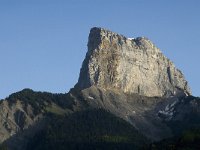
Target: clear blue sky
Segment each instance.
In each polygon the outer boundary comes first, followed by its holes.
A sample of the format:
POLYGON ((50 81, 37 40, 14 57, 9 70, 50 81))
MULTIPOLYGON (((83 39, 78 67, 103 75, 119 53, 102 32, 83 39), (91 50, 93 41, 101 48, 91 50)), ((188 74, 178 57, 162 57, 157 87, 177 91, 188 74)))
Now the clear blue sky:
POLYGON ((198 0, 140 0, 47 0, 0 0, 0 98, 5 98, 10 94, 26 88, 30 88, 37 91, 47 91, 56 93, 67 92, 77 82, 80 68, 87 50, 87 41, 90 28, 94 26, 103 27, 124 35, 130 37, 146 36, 151 40, 161 49, 163 53, 173 61, 177 67, 181 69, 185 75, 195 96, 200 96, 200 71, 199 67, 200 49, 200 1, 198 0))

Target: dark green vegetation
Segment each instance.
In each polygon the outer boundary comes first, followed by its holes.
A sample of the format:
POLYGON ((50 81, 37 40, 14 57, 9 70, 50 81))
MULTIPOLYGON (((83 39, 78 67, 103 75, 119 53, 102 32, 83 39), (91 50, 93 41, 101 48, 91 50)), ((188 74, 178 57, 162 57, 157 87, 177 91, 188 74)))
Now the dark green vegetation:
POLYGON ((28 145, 27 150, 62 150, 69 149, 67 150, 80 149, 90 150, 99 149, 138 149, 142 147, 149 142, 148 140, 136 130, 130 124, 106 111, 101 109, 97 110, 88 110, 80 112, 77 112, 71 115, 63 117, 64 116, 59 116, 51 115, 49 122, 46 128, 40 132, 36 134, 34 138, 32 139, 28 145))
POLYGON ((21 91, 13 94, 11 95, 7 98, 6 99, 9 103, 10 105, 14 103, 19 100, 24 103, 24 109, 27 109, 27 106, 28 104, 32 106, 34 111, 35 115, 40 113, 45 110, 46 106, 52 103, 54 103, 63 108, 63 109, 67 108, 72 109, 72 107, 74 103, 72 99, 70 99, 68 94, 54 94, 46 92, 36 92, 30 89, 25 89, 21 91))
MULTIPOLYGON (((174 135, 174 137, 167 139, 161 141, 153 144, 152 143, 149 149, 152 150, 200 150, 200 108, 199 110, 200 102, 200 98, 191 96, 187 96, 189 97, 184 98, 182 102, 179 106, 181 111, 184 112, 183 119, 172 120, 166 123, 171 129, 174 135)), ((179 115, 178 113, 174 115, 179 115)))
POLYGON ((184 132, 181 136, 175 137, 168 139, 163 140, 157 143, 151 144, 149 150, 199 150, 200 148, 200 128, 198 129, 192 129, 184 132))
POLYGON ((8 150, 7 146, 3 144, 1 145, 0 146, 0 150, 8 150))

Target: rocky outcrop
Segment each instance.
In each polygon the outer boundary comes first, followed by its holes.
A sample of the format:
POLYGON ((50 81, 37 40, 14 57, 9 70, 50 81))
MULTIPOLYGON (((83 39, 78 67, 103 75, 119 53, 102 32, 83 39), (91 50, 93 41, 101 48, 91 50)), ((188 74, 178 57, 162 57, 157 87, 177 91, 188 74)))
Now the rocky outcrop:
POLYGON ((191 92, 185 79, 183 74, 175 66, 169 59, 165 57, 159 49, 149 40, 147 38, 141 37, 133 39, 120 35, 104 29, 95 27, 91 29, 89 37, 88 45, 88 49, 85 60, 82 65, 78 82, 75 86, 75 88, 84 89, 92 86, 93 85, 106 89, 120 90, 126 93, 137 93, 141 95, 150 97, 157 96, 161 97, 164 96, 168 97, 174 95, 179 95, 184 93, 189 96, 191 92))
POLYGON ((8 101, 2 100, 0 106, 0 115, 1 113, 0 122, 0 142, 4 141, 6 139, 11 136, 15 134, 19 131, 25 129, 29 127, 29 125, 33 124, 35 118, 36 120, 37 116, 34 116, 34 119, 30 117, 33 116, 32 109, 31 107, 30 110, 30 114, 26 113, 23 108, 23 104, 19 101, 18 101, 12 105, 9 105, 8 101))

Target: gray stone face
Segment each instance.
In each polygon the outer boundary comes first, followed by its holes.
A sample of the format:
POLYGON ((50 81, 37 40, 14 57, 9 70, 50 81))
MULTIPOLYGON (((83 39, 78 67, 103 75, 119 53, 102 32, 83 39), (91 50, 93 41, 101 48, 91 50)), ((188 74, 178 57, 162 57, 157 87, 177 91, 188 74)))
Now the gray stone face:
POLYGON ((10 137, 14 135, 18 132, 26 129, 34 123, 40 116, 35 116, 33 113, 33 108, 29 105, 26 107, 27 113, 24 108, 24 104, 20 101, 17 101, 11 105, 9 103, 7 100, 1 100, 0 107, 0 143, 1 143, 6 140, 10 137))
POLYGON ((75 86, 76 88, 83 89, 87 88, 93 85, 106 89, 121 90, 126 93, 138 93, 138 94, 151 97, 156 96, 162 97, 163 96, 179 95, 184 93, 190 95, 191 93, 186 80, 184 79, 184 75, 175 66, 169 59, 165 57, 159 49, 149 40, 147 38, 141 37, 133 39, 120 35, 104 29, 95 27, 91 29, 89 37, 88 46, 88 51, 85 59, 82 65, 78 82, 75 86))

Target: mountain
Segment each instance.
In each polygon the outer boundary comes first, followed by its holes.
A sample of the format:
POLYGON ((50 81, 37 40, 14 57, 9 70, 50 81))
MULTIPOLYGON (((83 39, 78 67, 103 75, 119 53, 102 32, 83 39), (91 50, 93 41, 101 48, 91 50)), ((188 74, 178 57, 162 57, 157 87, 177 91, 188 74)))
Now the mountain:
POLYGON ((75 149, 160 149, 171 148, 170 144, 174 146, 174 149, 182 148, 180 140, 184 139, 190 149, 193 142, 194 150, 198 145, 199 140, 198 134, 194 136, 194 131, 200 131, 200 98, 192 96, 188 84, 181 71, 177 69, 171 61, 163 55, 161 51, 149 40, 143 37, 133 38, 129 38, 102 28, 93 27, 90 32, 88 42, 88 50, 80 71, 80 75, 77 83, 67 94, 54 94, 46 92, 36 92, 30 89, 26 89, 12 94, 8 97, 0 101, 0 141, 2 144, 0 149, 19 150, 31 150, 50 149, 54 150, 75 149), (194 139, 188 138, 185 139, 185 132, 194 139))
POLYGON ((88 50, 87 54, 82 66, 78 83, 77 82, 76 88, 84 89, 89 87, 93 85, 107 89, 117 89, 122 91, 126 93, 137 93, 140 95, 151 97, 156 96, 162 97, 163 96, 167 96, 176 95, 183 92, 189 95, 191 94, 190 90, 184 77, 180 70, 176 69, 174 64, 170 60, 164 56, 158 48, 149 40, 147 38, 141 37, 134 39, 127 38, 123 36, 101 28, 92 28, 90 32, 88 46, 88 50))
POLYGON ((0 139, 1 143, 6 141, 6 145, 11 149, 17 150, 18 149, 25 149, 27 143, 34 134, 39 131, 46 126, 47 113, 50 113, 62 115, 72 112, 73 101, 69 99, 67 94, 53 94, 45 92, 35 92, 30 89, 25 89, 21 91, 13 94, 12 94, 4 100, 1 100, 0 107, 0 139))

